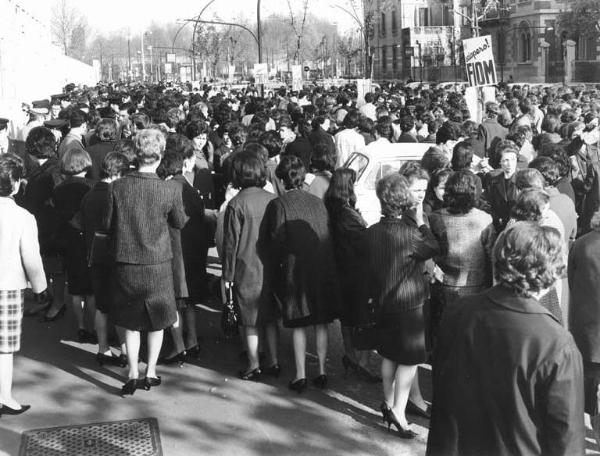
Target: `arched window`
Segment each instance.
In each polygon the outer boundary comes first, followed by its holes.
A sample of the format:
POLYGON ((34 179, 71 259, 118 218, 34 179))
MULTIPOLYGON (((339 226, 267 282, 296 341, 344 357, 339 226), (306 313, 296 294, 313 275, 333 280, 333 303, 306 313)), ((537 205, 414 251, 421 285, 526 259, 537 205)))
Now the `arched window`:
POLYGON ((523 22, 519 25, 518 34, 518 40, 519 62, 527 62, 531 61, 532 36, 530 28, 528 22, 523 22))

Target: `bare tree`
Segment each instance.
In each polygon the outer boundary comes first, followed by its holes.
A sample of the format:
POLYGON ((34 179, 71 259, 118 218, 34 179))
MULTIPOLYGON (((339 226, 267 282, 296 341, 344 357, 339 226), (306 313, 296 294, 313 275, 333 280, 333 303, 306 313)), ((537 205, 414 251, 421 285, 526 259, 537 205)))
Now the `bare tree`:
POLYGON ((86 33, 88 28, 84 18, 77 8, 72 5, 69 0, 57 0, 52 10, 51 23, 51 31, 55 42, 61 46, 65 55, 77 57, 81 58, 82 53, 85 48, 86 33))
POLYGON ((302 13, 302 18, 300 22, 295 16, 291 5, 290 0, 287 0, 290 18, 290 24, 293 31, 296 37, 296 46, 294 54, 294 62, 297 63, 302 60, 302 45, 303 37, 305 29, 307 14, 309 4, 309 0, 304 0, 303 4, 302 13))

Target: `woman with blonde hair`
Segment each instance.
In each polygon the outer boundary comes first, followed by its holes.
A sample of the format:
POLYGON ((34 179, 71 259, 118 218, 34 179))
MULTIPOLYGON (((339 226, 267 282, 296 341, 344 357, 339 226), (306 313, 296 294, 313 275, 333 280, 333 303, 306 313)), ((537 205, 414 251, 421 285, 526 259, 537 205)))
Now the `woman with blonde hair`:
POLYGON ((109 195, 109 207, 106 226, 113 239, 115 262, 115 303, 111 317, 116 325, 125 329, 125 338, 129 368, 128 379, 121 391, 121 395, 132 395, 139 386, 147 389, 161 384, 161 378, 156 375, 156 366, 163 339, 163 330, 177 322, 177 316, 173 279, 171 242, 168 227, 182 229, 186 220, 183 206, 181 189, 172 183, 160 179, 156 173, 165 149, 166 142, 163 134, 157 129, 143 129, 136 134, 135 147, 138 169, 112 183, 109 195), (145 380, 139 380, 138 362, 141 331, 147 332, 147 368, 145 380))

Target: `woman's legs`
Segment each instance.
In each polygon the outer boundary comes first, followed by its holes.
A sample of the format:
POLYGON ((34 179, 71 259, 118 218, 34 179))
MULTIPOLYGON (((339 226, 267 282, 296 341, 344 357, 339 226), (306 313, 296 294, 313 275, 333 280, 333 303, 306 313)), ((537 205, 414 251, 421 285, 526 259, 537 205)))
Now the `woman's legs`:
POLYGON ((96 309, 95 296, 93 295, 88 295, 84 297, 84 305, 83 309, 84 321, 84 327, 85 325, 85 321, 91 322, 95 322, 96 309))
POLYGON ((319 365, 319 375, 326 375, 326 369, 325 367, 327 354, 328 344, 328 324, 320 324, 315 326, 316 338, 316 349, 318 357, 319 365))
POLYGON ((303 379, 306 378, 305 366, 306 350, 306 329, 302 327, 298 328, 293 328, 293 342, 295 361, 296 371, 296 375, 295 380, 303 379))
POLYGON ((46 313, 46 317, 50 318, 55 317, 65 304, 66 300, 65 285, 65 277, 64 273, 60 274, 48 274, 48 281, 49 289, 53 295, 53 299, 52 303, 50 307, 46 313))
POLYGON ((107 315, 103 313, 99 310, 96 310, 94 325, 98 340, 98 353, 110 355, 110 347, 108 341, 107 315))
POLYGON ((408 422, 406 419, 405 411, 411 386, 417 370, 417 366, 398 365, 396 369, 394 388, 394 400, 391 408, 400 425, 404 428, 408 427, 408 422))
POLYGON ((178 310, 178 323, 177 327, 173 326, 168 329, 173 341, 173 352, 165 358, 170 358, 179 354, 185 351, 185 347, 183 339, 183 329, 182 312, 178 310))
POLYGON ((394 404, 394 385, 396 374, 397 367, 397 363, 394 362, 386 358, 382 358, 381 369, 383 388, 384 400, 386 404, 390 407, 394 404))
POLYGON ((342 337, 344 348, 344 353, 347 358, 352 362, 356 364, 358 362, 357 358, 357 354, 353 346, 351 339, 351 327, 346 326, 342 326, 341 329, 342 337))
POLYGON ((162 344, 164 331, 159 329, 158 331, 149 331, 147 337, 148 362, 146 376, 149 377, 156 377, 156 366, 162 344))
POLYGON ((412 402, 418 407, 424 410, 427 410, 427 405, 424 400, 421 393, 419 381, 418 369, 416 369, 414 377, 410 389, 409 397, 412 402))
POLYGON ((264 331, 266 336, 266 340, 271 362, 270 366, 273 366, 279 364, 278 359, 278 340, 279 336, 277 323, 270 323, 264 326, 264 331))
POLYGON ((139 378, 138 362, 140 345, 140 332, 131 330, 125 329, 125 342, 127 354, 129 368, 128 379, 135 379, 139 378))
POLYGON ((259 339, 257 327, 253 326, 244 326, 244 333, 246 349, 247 350, 248 366, 247 373, 255 369, 259 368, 259 364, 258 343, 259 339))
POLYGON ((183 313, 186 336, 185 348, 188 349, 192 348, 198 345, 198 338, 196 328, 196 311, 194 305, 188 303, 183 313))
POLYGON ((12 394, 13 364, 13 353, 5 354, 0 354, 0 404, 15 409, 20 409, 20 404, 13 399, 12 394))

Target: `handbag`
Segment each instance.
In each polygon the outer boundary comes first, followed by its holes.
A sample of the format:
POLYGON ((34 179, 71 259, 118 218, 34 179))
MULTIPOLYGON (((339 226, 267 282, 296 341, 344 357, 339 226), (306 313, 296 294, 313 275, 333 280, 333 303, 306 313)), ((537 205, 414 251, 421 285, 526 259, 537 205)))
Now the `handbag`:
POLYGON ((234 301, 233 294, 233 286, 226 288, 226 302, 223 309, 221 317, 221 327, 224 334, 226 338, 230 338, 238 334, 238 322, 239 320, 238 315, 234 301))
POLYGON ((109 264, 111 260, 111 251, 110 238, 108 234, 103 233, 99 232, 95 232, 92 241, 90 249, 88 256, 88 267, 98 264, 109 264))
POLYGON ((357 350, 371 350, 377 348, 378 344, 378 330, 375 321, 375 312, 372 300, 369 300, 367 304, 367 314, 364 319, 364 323, 359 324, 351 329, 351 340, 353 347, 357 350))

